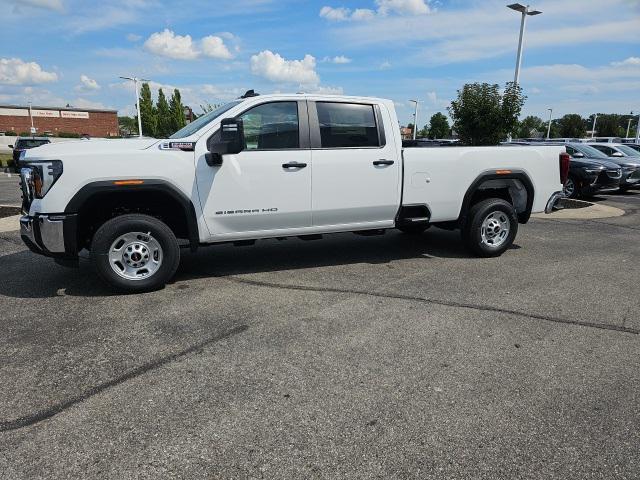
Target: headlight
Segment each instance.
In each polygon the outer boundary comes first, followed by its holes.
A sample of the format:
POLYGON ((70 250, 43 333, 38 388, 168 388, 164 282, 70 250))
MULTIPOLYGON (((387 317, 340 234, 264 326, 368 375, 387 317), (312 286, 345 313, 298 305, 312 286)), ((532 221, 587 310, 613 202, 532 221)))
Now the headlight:
POLYGON ((27 163, 26 165, 31 171, 31 176, 30 181, 32 190, 35 198, 42 199, 56 182, 63 172, 63 163, 59 160, 51 160, 47 161, 35 161, 27 163))

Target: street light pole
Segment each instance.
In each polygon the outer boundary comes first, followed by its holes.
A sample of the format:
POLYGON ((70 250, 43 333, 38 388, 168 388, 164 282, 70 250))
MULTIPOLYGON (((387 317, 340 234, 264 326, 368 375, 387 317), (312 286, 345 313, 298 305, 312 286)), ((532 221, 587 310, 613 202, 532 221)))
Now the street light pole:
POLYGON ((133 81, 135 90, 136 98, 136 102, 138 122, 138 127, 139 137, 142 138, 142 128, 141 117, 140 104, 139 93, 138 82, 142 81, 143 82, 148 82, 149 80, 137 78, 138 77, 126 77, 122 76, 119 78, 123 79, 133 81))
POLYGON ((636 144, 640 144, 640 113, 638 116, 638 121, 636 129, 636 137, 635 142, 636 144))
POLYGON ((519 80, 522 57, 524 34, 526 26, 526 20, 527 16, 532 16, 541 14, 543 12, 536 10, 530 10, 529 5, 525 6, 518 3, 507 5, 508 8, 521 13, 521 21, 518 47, 514 80, 515 85, 519 85, 519 80))
POLYGON ((411 102, 415 103, 414 121, 413 136, 413 140, 416 140, 417 132, 418 109, 419 100, 408 100, 411 102))
POLYGON ((597 120, 598 114, 596 114, 598 113, 594 114, 594 118, 592 126, 592 131, 591 138, 594 138, 596 125, 597 124, 597 120))
POLYGON ((32 136, 34 136, 36 132, 35 131, 32 112, 32 102, 30 101, 28 102, 29 110, 29 114, 31 126, 30 132, 32 136))
POLYGON ((547 133, 546 138, 548 141, 550 137, 550 132, 552 117, 553 108, 548 108, 549 112, 549 117, 547 133))
POLYGON ((633 119, 634 118, 630 118, 629 120, 628 118, 628 124, 626 132, 626 134, 625 138, 629 138, 630 125, 633 119))

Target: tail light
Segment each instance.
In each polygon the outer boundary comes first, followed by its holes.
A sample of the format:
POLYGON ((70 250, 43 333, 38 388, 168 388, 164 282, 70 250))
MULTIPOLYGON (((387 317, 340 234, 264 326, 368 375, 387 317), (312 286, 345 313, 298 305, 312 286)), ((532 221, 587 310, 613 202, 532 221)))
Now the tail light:
POLYGON ((565 152, 559 154, 559 161, 560 179, 563 186, 568 179, 569 173, 570 158, 571 158, 569 154, 565 152))

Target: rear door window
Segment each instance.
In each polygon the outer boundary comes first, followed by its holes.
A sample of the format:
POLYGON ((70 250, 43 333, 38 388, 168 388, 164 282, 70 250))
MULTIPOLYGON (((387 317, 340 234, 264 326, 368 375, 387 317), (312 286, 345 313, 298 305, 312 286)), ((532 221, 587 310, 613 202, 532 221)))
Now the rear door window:
POLYGON ((320 130, 321 148, 345 148, 380 147, 380 142, 376 121, 376 117, 373 105, 331 102, 317 102, 316 105, 320 130))

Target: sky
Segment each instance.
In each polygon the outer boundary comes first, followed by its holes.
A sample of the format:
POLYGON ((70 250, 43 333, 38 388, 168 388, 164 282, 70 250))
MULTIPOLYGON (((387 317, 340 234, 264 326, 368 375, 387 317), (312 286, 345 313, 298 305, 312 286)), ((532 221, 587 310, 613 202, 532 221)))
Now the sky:
MULTIPOLYGON (((0 104, 70 105, 81 108, 114 108, 126 116, 134 113, 135 97, 132 84, 119 76, 136 76, 151 80, 152 90, 180 88, 184 103, 201 114, 200 105, 224 103, 251 89, 261 93, 304 91, 390 98, 395 102, 402 125, 412 121, 412 99, 420 100, 419 125, 423 125, 434 112, 444 112, 463 84, 473 82, 505 83, 513 79, 521 15, 505 7, 508 1, 480 0, 234 0, 230 1, 210 0, 0 0, 3 22, 0 32, 0 104)), ((621 113, 640 112, 640 0, 538 0, 531 6, 544 13, 528 18, 520 83, 528 99, 522 113, 546 118, 551 107, 554 119, 568 113, 621 113)))

